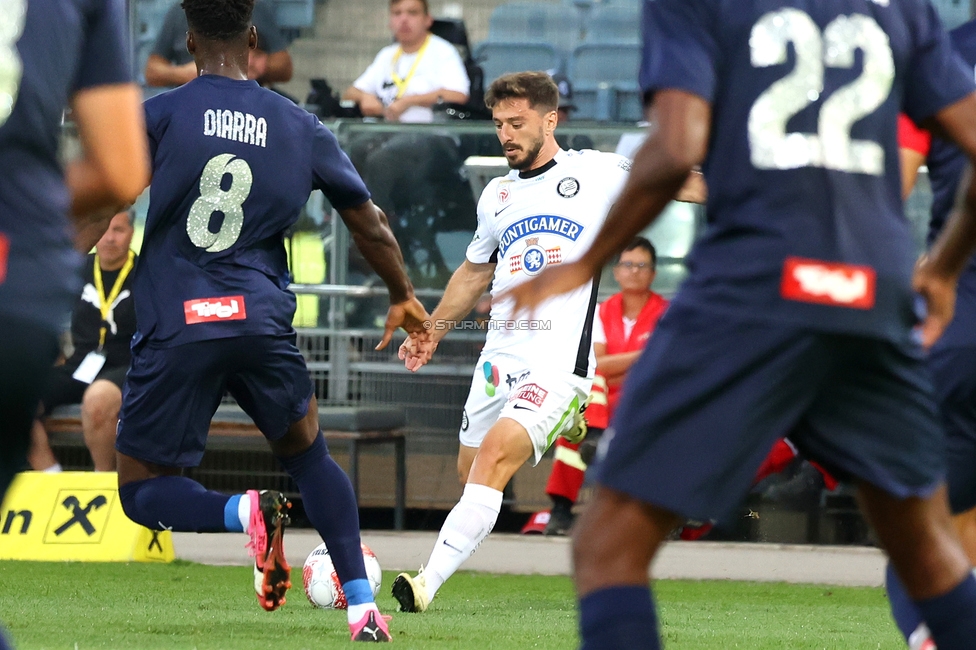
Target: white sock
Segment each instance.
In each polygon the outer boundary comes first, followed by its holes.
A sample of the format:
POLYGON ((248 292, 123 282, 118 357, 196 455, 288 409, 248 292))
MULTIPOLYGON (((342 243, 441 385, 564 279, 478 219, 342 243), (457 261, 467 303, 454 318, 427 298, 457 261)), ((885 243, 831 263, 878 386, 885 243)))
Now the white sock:
POLYGON ((247 532, 249 528, 251 505, 251 498, 247 493, 243 493, 238 503, 238 516, 244 531, 247 532))
POLYGON ((45 473, 62 473, 63 469, 60 463, 56 463, 41 471, 45 473))
POLYGON ((491 531, 497 520, 503 497, 503 493, 487 486, 469 483, 465 487, 461 498, 446 518, 424 571, 425 579, 429 598, 432 599, 440 587, 474 552, 491 531))
POLYGON ((374 601, 369 603, 354 605, 349 605, 347 611, 347 619, 349 626, 358 623, 369 611, 374 610, 379 611, 374 601))

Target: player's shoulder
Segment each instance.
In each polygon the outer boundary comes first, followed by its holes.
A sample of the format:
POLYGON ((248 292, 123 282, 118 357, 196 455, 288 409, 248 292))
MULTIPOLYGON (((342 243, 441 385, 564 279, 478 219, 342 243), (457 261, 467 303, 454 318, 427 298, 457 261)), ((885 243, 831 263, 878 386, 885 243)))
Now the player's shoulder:
POLYGON ((954 47, 960 52, 969 63, 976 64, 976 20, 972 20, 952 30, 950 34, 954 47))
POLYGON ((504 187, 512 182, 508 174, 493 178, 487 183, 481 194, 478 207, 479 211, 483 209, 487 209, 494 204, 506 201, 508 197, 502 191, 504 187))
POLYGON ((592 170, 610 173, 615 173, 620 171, 629 172, 631 167, 631 161, 624 156, 614 153, 601 151, 593 149, 585 149, 581 150, 566 150, 566 158, 571 164, 592 170))

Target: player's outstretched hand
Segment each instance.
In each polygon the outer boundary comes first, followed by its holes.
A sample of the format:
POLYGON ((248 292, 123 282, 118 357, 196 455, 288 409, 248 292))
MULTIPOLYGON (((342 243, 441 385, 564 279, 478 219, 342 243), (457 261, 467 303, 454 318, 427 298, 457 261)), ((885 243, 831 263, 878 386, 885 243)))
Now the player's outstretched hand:
POLYGON ((412 372, 415 372, 428 363, 437 347, 437 343, 428 337, 426 339, 420 335, 415 335, 411 334, 400 347, 398 354, 399 358, 404 361, 406 368, 412 372))
POLYGON ((383 337, 380 343, 376 346, 376 350, 384 349, 389 343, 395 330, 400 326, 409 333, 418 335, 425 340, 428 336, 427 330, 430 326, 430 317, 426 310, 415 296, 405 301, 393 304, 389 308, 383 337))
POLYGON ((571 263, 550 266, 541 273, 531 280, 518 285, 502 294, 500 298, 512 297, 515 302, 512 313, 516 318, 524 313, 526 319, 531 320, 540 304, 549 298, 571 291, 591 280, 594 274, 590 267, 578 261, 571 263))
POLYGON ((922 345, 928 350, 941 336, 953 318, 956 294, 956 280, 933 273, 924 256, 916 266, 913 281, 913 288, 925 299, 927 310, 925 317, 920 327, 922 345))

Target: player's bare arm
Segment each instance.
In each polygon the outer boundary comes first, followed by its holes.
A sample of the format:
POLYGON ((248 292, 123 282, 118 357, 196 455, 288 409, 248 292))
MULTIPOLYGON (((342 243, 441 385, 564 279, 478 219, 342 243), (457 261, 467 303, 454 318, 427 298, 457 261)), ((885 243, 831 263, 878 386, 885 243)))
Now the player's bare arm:
POLYGON ((149 54, 144 72, 147 85, 154 87, 178 86, 193 80, 197 75, 196 64, 192 61, 182 65, 175 65, 163 57, 157 54, 149 54))
MULTIPOLYGON (((928 310, 922 329, 922 341, 924 346, 930 346, 937 340, 951 320, 954 312, 955 290, 957 279, 976 248, 976 189, 971 182, 972 174, 968 172, 961 184, 955 210, 927 255, 917 265, 913 283, 915 289, 926 299, 928 310)), ((976 165, 976 92, 935 114, 936 128, 958 144, 970 159, 970 167, 976 165)))
MULTIPOLYGON (((495 263, 478 264, 465 260, 452 276, 447 285, 444 295, 431 316, 433 323, 458 321, 471 312, 490 284, 496 267, 495 263)), ((451 328, 432 327, 426 340, 419 340, 413 337, 407 339, 399 350, 399 358, 405 361, 405 367, 414 372, 429 361, 439 342, 451 328)))
POLYGON ((72 212, 79 226, 79 237, 76 243, 79 250, 88 251, 107 229, 110 219, 120 208, 134 203, 149 182, 149 161, 140 91, 133 83, 95 87, 78 92, 72 99, 71 105, 83 151, 81 158, 69 164, 66 170, 66 181, 72 196, 72 212))
POLYGON ((597 272, 637 234, 656 219, 665 206, 675 197, 694 167, 702 162, 707 150, 712 107, 702 98, 680 90, 665 90, 657 93, 648 115, 653 130, 636 155, 628 179, 589 251, 578 262, 551 266, 533 279, 512 289, 511 294, 516 299, 515 312, 525 309, 531 311, 547 298, 570 291, 591 280, 597 272))
POLYGON ((360 205, 340 210, 340 215, 351 233, 354 242, 369 264, 377 273, 389 289, 391 304, 388 314, 383 338, 376 349, 384 349, 389 342, 395 329, 401 327, 410 333, 425 334, 424 322, 429 318, 426 311, 414 295, 414 288, 408 276, 402 254, 383 211, 370 200, 360 205))

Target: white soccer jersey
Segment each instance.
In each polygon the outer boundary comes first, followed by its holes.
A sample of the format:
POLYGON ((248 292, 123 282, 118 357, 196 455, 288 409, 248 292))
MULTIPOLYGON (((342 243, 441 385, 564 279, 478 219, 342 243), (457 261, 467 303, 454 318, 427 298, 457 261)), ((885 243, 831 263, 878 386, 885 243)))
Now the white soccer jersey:
POLYGON ((499 294, 530 279, 550 265, 575 261, 588 250, 621 189, 631 164, 623 156, 591 150, 577 151, 560 151, 547 166, 521 174, 513 169, 507 176, 493 179, 484 190, 478 205, 478 228, 466 252, 467 259, 474 263, 496 262, 492 291, 491 324, 483 354, 502 353, 524 359, 528 366, 569 372, 591 378, 595 364, 590 337, 598 287, 596 281, 545 302, 535 311, 532 322, 513 320, 511 299, 499 300, 499 294))

